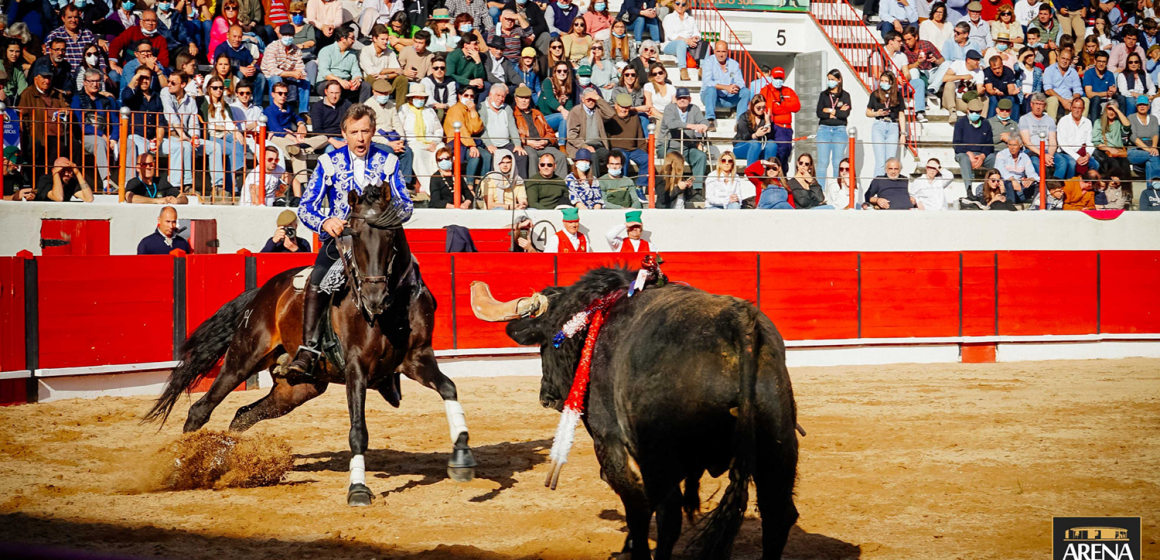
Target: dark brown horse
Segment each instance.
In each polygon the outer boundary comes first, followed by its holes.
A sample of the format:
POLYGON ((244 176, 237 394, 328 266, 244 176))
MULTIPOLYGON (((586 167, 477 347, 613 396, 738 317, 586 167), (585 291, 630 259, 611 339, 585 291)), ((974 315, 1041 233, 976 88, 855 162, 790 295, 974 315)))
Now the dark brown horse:
POLYGON ((377 390, 395 408, 400 403, 399 373, 437 391, 444 400, 453 446, 447 472, 457 481, 472 480, 476 463, 468 444, 469 436, 454 382, 440 372, 431 344, 437 302, 423 282, 402 228, 403 217, 392 201, 389 185, 369 186, 362 197, 350 194, 349 236, 326 244, 322 250, 339 251, 341 246, 350 245, 350 260, 345 259, 346 286, 333 296, 329 323, 341 344, 336 360, 319 361, 313 380, 295 384, 287 380, 281 366, 302 342, 303 295, 292 284, 301 268, 284 271, 256 290, 249 290, 224 306, 196 330, 181 347, 182 359, 169 378, 166 389, 146 417, 165 422, 180 396, 207 374, 224 354, 224 364, 209 391, 190 408, 184 429, 185 433, 202 428, 221 401, 253 374, 272 367, 275 384, 268 395, 238 410, 229 429, 242 432, 262 420, 280 417, 325 391, 329 383, 345 383, 351 424, 349 441, 352 453, 348 505, 370 505, 373 496, 365 484, 364 456, 369 443, 364 411, 367 388, 377 390), (345 362, 345 368, 336 367, 335 362, 345 362))

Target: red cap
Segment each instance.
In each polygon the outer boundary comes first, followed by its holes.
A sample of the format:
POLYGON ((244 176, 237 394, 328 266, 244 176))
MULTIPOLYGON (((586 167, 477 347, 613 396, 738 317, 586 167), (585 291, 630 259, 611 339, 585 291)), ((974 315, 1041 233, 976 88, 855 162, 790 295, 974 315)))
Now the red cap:
POLYGON ((780 78, 785 79, 785 70, 781 67, 776 67, 772 70, 771 74, 773 78, 780 78))

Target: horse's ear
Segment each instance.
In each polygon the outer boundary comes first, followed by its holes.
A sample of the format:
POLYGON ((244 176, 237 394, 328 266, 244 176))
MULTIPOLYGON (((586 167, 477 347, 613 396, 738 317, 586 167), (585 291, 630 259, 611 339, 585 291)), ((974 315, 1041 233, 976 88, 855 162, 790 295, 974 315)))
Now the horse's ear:
POLYGON ((353 190, 348 192, 348 204, 352 209, 356 207, 360 202, 359 195, 353 190))
POLYGON ((393 196, 392 190, 388 182, 384 182, 379 185, 383 202, 390 202, 393 196))

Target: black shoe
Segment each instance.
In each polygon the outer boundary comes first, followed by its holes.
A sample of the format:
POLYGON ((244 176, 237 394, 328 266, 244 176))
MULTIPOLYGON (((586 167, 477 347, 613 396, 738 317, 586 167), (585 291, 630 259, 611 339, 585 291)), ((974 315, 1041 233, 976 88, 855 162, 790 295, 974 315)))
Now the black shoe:
POLYGON ((717 121, 714 119, 708 121, 708 130, 709 132, 713 132, 717 130, 717 121))
POLYGON ((288 377, 293 377, 309 379, 313 377, 314 362, 321 352, 318 350, 319 338, 318 334, 320 321, 324 307, 329 299, 329 295, 320 291, 318 287, 309 283, 304 294, 303 325, 303 343, 299 346, 295 359, 287 367, 288 377))

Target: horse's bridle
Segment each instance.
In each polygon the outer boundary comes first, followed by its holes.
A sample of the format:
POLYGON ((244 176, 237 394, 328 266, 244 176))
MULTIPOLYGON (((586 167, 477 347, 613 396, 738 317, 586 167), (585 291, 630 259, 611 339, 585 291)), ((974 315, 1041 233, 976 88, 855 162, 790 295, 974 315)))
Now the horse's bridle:
MULTIPOLYGON (((387 284, 393 272, 393 266, 397 256, 397 251, 392 251, 387 267, 386 274, 382 276, 363 276, 352 256, 352 237, 348 229, 343 234, 336 238, 336 243, 345 268, 350 272, 351 282, 356 301, 356 305, 363 313, 369 322, 373 319, 372 315, 363 300, 362 291, 363 284, 387 284)), ((392 296, 388 286, 386 286, 389 306, 392 296)), ((389 230, 402 229, 402 225, 393 227, 381 228, 389 230)), ((351 219, 365 219, 365 216, 355 215, 351 219)))

